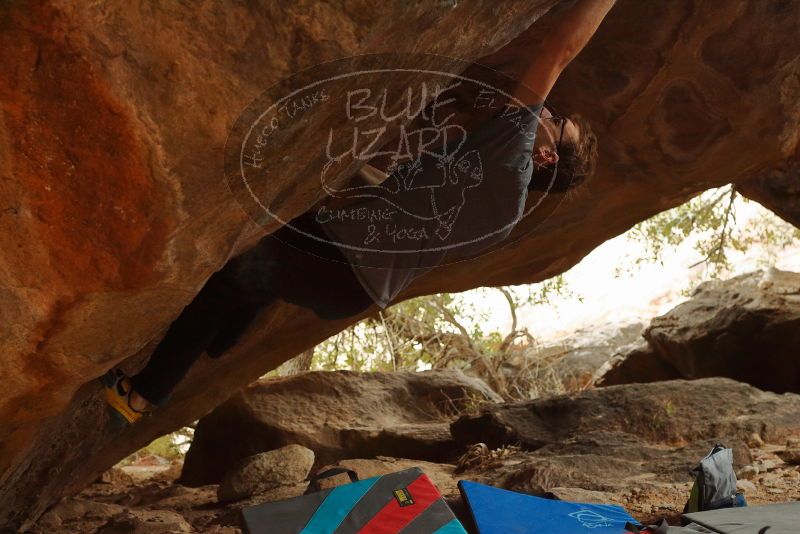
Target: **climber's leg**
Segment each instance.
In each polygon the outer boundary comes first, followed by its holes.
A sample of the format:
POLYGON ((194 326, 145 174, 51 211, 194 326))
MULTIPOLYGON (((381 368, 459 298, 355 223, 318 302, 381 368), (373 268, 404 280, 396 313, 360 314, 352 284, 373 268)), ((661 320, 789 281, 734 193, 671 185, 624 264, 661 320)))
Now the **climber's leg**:
POLYGON ((112 412, 121 422, 134 423, 143 416, 151 413, 145 408, 140 409, 133 405, 131 397, 132 393, 132 388, 129 377, 125 376, 120 369, 112 369, 101 378, 101 382, 104 386, 104 392, 106 401, 112 412))
MULTIPOLYGON (((212 357, 219 357, 232 347, 264 307, 276 298, 311 309, 323 319, 334 320, 356 315, 369 307, 373 302, 363 289, 338 248, 333 245, 303 238, 292 228, 283 228, 274 235, 266 237, 252 250, 232 260, 220 271, 212 276, 201 291, 172 324, 143 369, 121 388, 107 387, 107 396, 120 397, 116 403, 109 401, 110 406, 125 405, 144 410, 149 404, 162 405, 204 351, 212 357)), ((292 221, 293 225, 311 233, 322 235, 322 230, 311 212, 292 221)))
POLYGON ((171 325, 166 334, 153 353, 145 367, 135 376, 131 378, 133 390, 150 403, 157 405, 164 403, 171 392, 183 378, 214 338, 221 328, 227 307, 220 300, 219 295, 215 294, 213 284, 207 284, 171 325))
POLYGON ((105 396, 109 406, 119 413, 129 422, 134 422, 138 417, 131 417, 125 410, 126 405, 132 411, 146 411, 150 405, 164 404, 173 389, 178 384, 205 349, 219 328, 221 315, 216 310, 204 288, 171 325, 166 334, 150 357, 146 365, 137 375, 130 378, 117 376, 116 384, 110 387, 106 380, 105 396), (120 381, 125 387, 119 387, 120 381))
POLYGON ((131 379, 113 370, 104 380, 108 404, 128 422, 135 422, 150 406, 164 404, 171 393, 204 351, 213 357, 219 356, 231 347, 250 324, 269 299, 259 301, 254 299, 254 292, 238 289, 238 285, 230 282, 234 270, 227 267, 213 275, 201 291, 172 324, 143 369, 131 379))
POLYGON ((255 303, 245 303, 229 313, 228 314, 217 333, 206 348, 206 353, 212 358, 218 358, 234 346, 242 335, 247 329, 262 310, 271 300, 255 303))

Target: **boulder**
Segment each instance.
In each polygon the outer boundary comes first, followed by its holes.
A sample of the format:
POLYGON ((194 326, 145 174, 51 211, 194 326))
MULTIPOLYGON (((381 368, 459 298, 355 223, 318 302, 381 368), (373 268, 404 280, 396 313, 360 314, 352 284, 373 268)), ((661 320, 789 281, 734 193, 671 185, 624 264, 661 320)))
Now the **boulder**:
POLYGON ((314 453, 310 449, 297 445, 289 445, 279 449, 262 453, 246 458, 238 465, 225 474, 218 488, 218 498, 220 502, 234 501, 246 498, 260 492, 272 490, 280 486, 295 485, 305 480, 314 463, 314 453))
POLYGON ((107 523, 109 519, 124 512, 123 506, 78 498, 68 498, 56 505, 40 518, 38 525, 47 532, 54 532, 66 525, 78 521, 85 523, 90 521, 95 522, 98 526, 107 523))
POLYGON ((777 454, 781 459, 788 464, 793 465, 800 466, 800 449, 785 449, 787 450, 778 451, 777 454))
POLYGON ((745 196, 760 203, 788 222, 800 228, 800 184, 796 178, 800 172, 800 162, 796 161, 790 162, 782 168, 767 171, 758 177, 740 184, 738 190, 745 196))
POLYGON ((98 480, 100 482, 113 485, 132 485, 134 482, 134 478, 126 471, 119 467, 114 467, 102 473, 98 480))
POLYGON ((454 455, 449 425, 455 416, 483 401, 502 400, 480 380, 466 376, 458 371, 443 371, 382 373, 330 372, 310 372, 288 377, 261 380, 246 388, 199 421, 192 444, 185 459, 181 483, 195 486, 220 482, 225 474, 244 458, 290 444, 298 444, 315 451, 318 466, 351 457, 366 458, 380 455, 441 461, 454 455))
POLYGON ((570 337, 568 346, 563 347, 562 357, 553 365, 554 374, 559 377, 567 390, 582 389, 591 386, 595 382, 597 374, 605 364, 621 352, 626 351, 640 343, 645 324, 633 322, 628 324, 612 325, 596 325, 586 330, 578 330, 570 337))
POLYGON ((710 443, 717 439, 725 441, 737 440, 746 445, 753 433, 758 433, 764 442, 783 443, 800 435, 800 396, 792 394, 779 395, 761 391, 749 385, 722 378, 710 378, 693 381, 680 380, 601 388, 570 395, 564 395, 524 402, 485 405, 475 414, 461 417, 451 425, 454 440, 462 446, 482 442, 493 448, 516 443, 524 449, 551 453, 560 448, 584 449, 595 442, 595 436, 602 436, 605 443, 615 448, 632 443, 674 445, 690 443, 710 443))
POLYGON ((462 447, 485 441, 485 453, 492 461, 479 462, 473 461, 462 477, 517 491, 539 494, 551 492, 564 497, 621 504, 642 521, 677 516, 687 498, 691 484, 690 470, 718 442, 734 448, 735 466, 744 475, 749 468, 754 474, 741 478, 751 478, 759 492, 747 493, 759 502, 785 500, 786 496, 770 497, 772 491, 789 492, 791 498, 800 497, 800 493, 792 479, 795 469, 773 454, 765 452, 800 436, 800 395, 768 393, 728 379, 712 378, 693 381, 684 380, 616 386, 540 400, 483 406, 477 414, 462 417, 451 425, 454 437, 462 447), (748 447, 749 437, 754 431, 761 436, 761 447, 748 447), (767 471, 766 464, 777 470, 773 473, 758 475, 767 471))
POLYGON ((797 363, 800 352, 800 274, 770 269, 738 276, 724 281, 711 281, 700 284, 689 300, 653 320, 644 333, 647 344, 619 357, 599 381, 604 385, 638 382, 649 382, 671 378, 691 379, 717 376, 728 377, 751 384, 759 388, 777 392, 800 392, 800 367, 797 363))
POLYGON ((682 373, 669 362, 658 355, 644 338, 640 343, 631 346, 626 350, 621 351, 608 360, 597 372, 594 378, 594 385, 601 386, 619 385, 624 384, 657 382, 685 378, 682 373))
MULTIPOLYGON (((258 226, 243 211, 224 181, 224 143, 240 111, 267 88, 310 66, 346 56, 418 50, 485 63, 511 76, 519 76, 554 18, 548 11, 557 0, 441 2, 407 1, 328 3, 203 3, 193 6, 190 18, 179 4, 156 5, 142 0, 112 3, 53 0, 38 3, 4 2, 0 8, 0 63, 5 74, 0 80, 0 306, 3 395, 0 408, 0 527, 22 528, 65 495, 76 493, 115 463, 157 437, 195 421, 264 373, 367 315, 328 322, 286 303, 271 305, 231 352, 216 361, 202 360, 173 394, 171 404, 130 430, 110 431, 96 379, 116 364, 135 371, 148 356, 166 328, 214 272, 278 224, 258 226)), ((579 194, 550 198, 547 220, 526 218, 493 254, 439 268, 416 281, 400 298, 479 286, 538 282, 567 270, 597 246, 647 218, 714 186, 759 182, 745 192, 792 220, 795 203, 781 191, 796 182, 800 101, 796 2, 709 2, 620 0, 591 42, 563 74, 550 98, 556 109, 585 114, 600 138, 601 163, 593 180, 579 194)), ((308 168, 331 130, 342 134, 349 127, 318 113, 305 129, 275 145, 283 160, 268 185, 266 202, 287 219, 300 214, 320 198, 319 181, 308 168)), ((386 76, 375 85, 398 91, 426 77, 386 76)), ((344 179, 355 169, 343 169, 333 178, 344 179)))
MULTIPOLYGON (((641 335, 646 325, 637 322, 622 324, 599 324, 572 332, 567 339, 552 342, 524 350, 517 351, 500 369, 508 382, 521 384, 525 382, 525 374, 534 368, 535 372, 530 378, 534 385, 542 389, 549 383, 556 392, 580 390, 591 386, 610 361, 620 354, 624 354, 642 342, 641 335)), ((531 393, 530 397, 539 396, 531 393)))

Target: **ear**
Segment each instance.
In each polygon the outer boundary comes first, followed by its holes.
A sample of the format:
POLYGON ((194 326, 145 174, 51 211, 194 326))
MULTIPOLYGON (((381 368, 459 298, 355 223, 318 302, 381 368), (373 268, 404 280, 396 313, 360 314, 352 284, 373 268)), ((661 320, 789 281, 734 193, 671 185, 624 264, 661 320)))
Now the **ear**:
POLYGON ((555 164, 558 160, 558 154, 551 150, 541 148, 533 154, 532 158, 534 162, 540 165, 550 165, 555 164))

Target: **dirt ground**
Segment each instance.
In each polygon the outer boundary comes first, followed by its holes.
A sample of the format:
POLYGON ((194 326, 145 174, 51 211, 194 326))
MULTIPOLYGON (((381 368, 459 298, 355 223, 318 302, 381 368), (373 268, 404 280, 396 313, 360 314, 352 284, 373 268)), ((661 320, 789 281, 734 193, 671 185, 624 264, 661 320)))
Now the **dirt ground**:
MULTIPOLYGON (((739 489, 744 495, 749 505, 768 504, 800 500, 800 466, 788 464, 775 454, 782 448, 766 446, 762 449, 750 449, 754 462, 749 466, 738 469, 739 489)), ((611 503, 623 505, 630 514, 644 523, 653 523, 665 517, 673 525, 680 525, 680 515, 689 494, 692 485, 690 481, 684 484, 661 484, 651 481, 641 487, 633 487, 629 493, 618 495, 612 495, 611 503)))
MULTIPOLYGON (((145 458, 134 464, 112 469, 78 495, 64 500, 42 517, 32 532, 43 534, 68 534, 97 532, 102 534, 139 533, 197 532, 219 534, 241 533, 241 508, 262 502, 287 498, 303 493, 304 485, 288 486, 235 503, 223 506, 217 503, 215 484, 191 489, 175 482, 180 472, 180 463, 169 464, 158 458, 145 458)), ((629 490, 624 492, 603 492, 578 488, 551 488, 558 497, 568 500, 603 502, 622 505, 636 518, 645 523, 667 518, 671 524, 678 524, 678 518, 689 493, 690 479, 687 471, 686 483, 664 483, 644 475, 640 480, 629 480, 629 490)), ((800 466, 785 462, 776 454, 786 448, 765 445, 761 448, 751 448, 752 464, 739 468, 740 489, 752 505, 800 500, 800 466)), ((428 471, 459 515, 465 513, 456 494, 455 486, 457 479, 472 479, 491 483, 492 475, 525 462, 526 452, 513 450, 494 461, 456 475, 454 466, 388 458, 344 461, 368 476, 402 469, 410 465, 420 464, 424 470, 428 471)), ((687 466, 696 461, 687 458, 687 466)), ((790 462, 797 463, 797 458, 789 458, 790 462)))

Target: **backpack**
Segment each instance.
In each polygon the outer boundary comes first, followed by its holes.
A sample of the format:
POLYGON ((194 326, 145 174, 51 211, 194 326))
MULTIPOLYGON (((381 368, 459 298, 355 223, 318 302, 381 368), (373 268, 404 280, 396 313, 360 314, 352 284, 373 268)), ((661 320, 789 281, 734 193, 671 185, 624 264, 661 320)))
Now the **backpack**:
POLYGON ((691 472, 695 480, 688 500, 682 513, 688 513, 727 508, 746 506, 744 496, 736 491, 737 481, 733 466, 733 450, 717 443, 710 452, 691 472))

